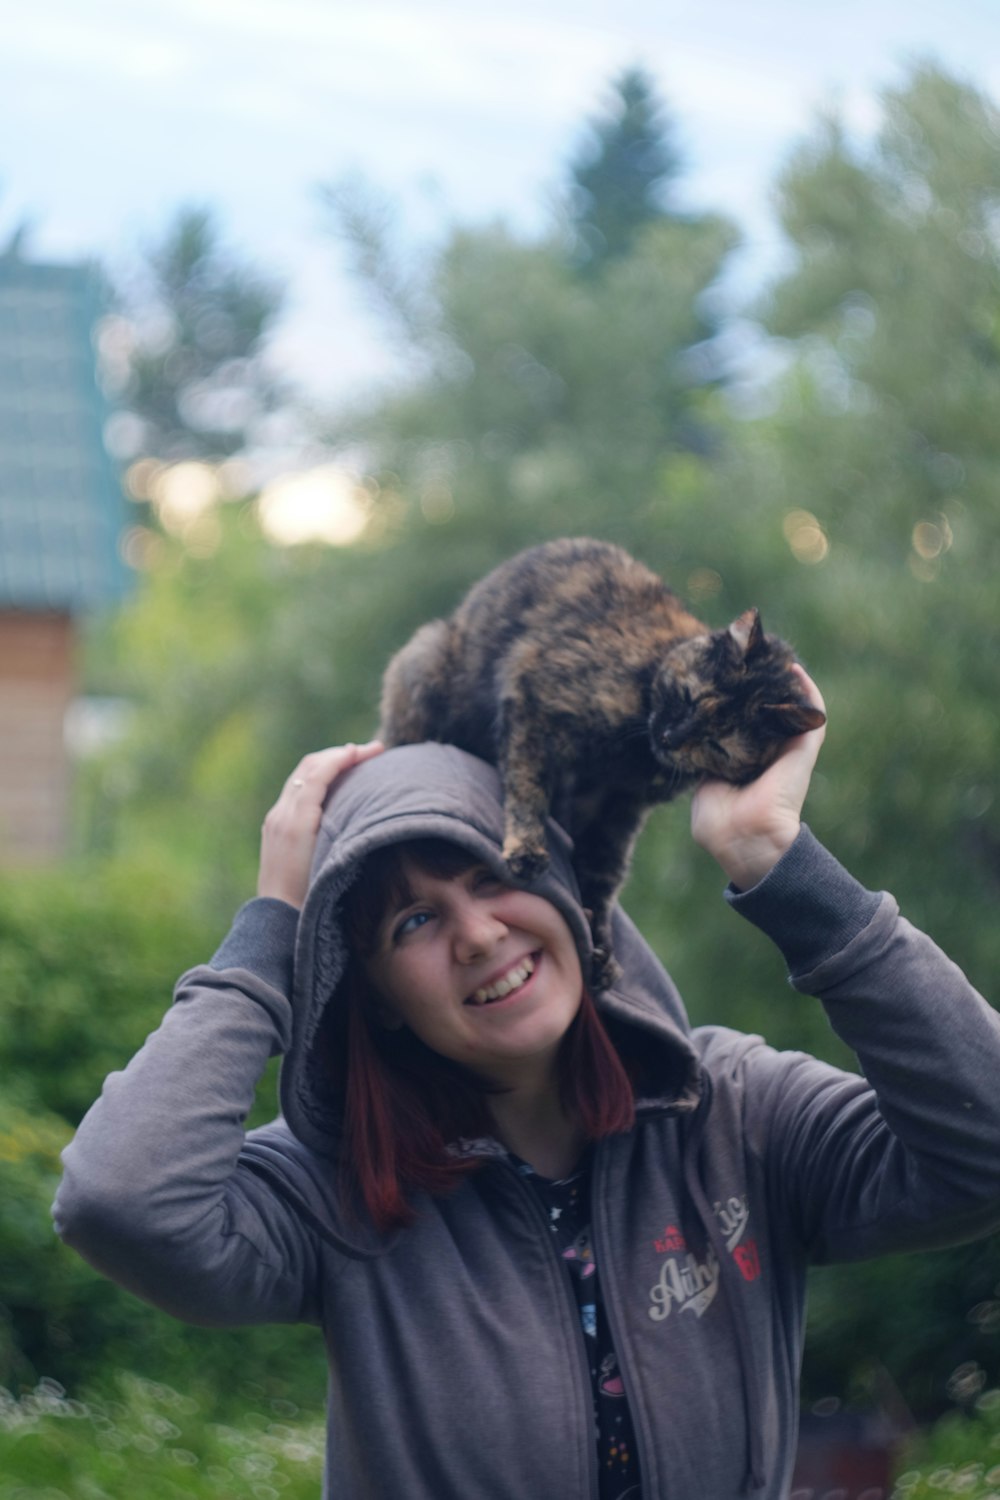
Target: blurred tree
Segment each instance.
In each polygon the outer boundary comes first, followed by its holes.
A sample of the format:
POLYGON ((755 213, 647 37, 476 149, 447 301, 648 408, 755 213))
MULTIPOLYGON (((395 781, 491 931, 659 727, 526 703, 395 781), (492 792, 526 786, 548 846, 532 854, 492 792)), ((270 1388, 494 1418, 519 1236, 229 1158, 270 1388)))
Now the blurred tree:
POLYGON ((589 123, 589 139, 582 142, 570 166, 569 200, 571 221, 579 240, 575 255, 581 267, 590 271, 602 270, 608 261, 631 251, 640 228, 669 216, 669 186, 680 170, 680 158, 671 141, 671 131, 650 74, 636 67, 627 69, 613 82, 614 96, 609 111, 589 123))
POLYGON ((883 127, 868 157, 852 146, 833 120, 794 158, 781 184, 781 215, 795 252, 795 262, 764 304, 767 327, 791 343, 791 364, 773 416, 758 426, 758 478, 777 499, 786 546, 799 561, 799 591, 809 594, 814 633, 828 635, 831 660, 845 675, 844 731, 865 745, 857 786, 844 793, 838 815, 851 845, 904 891, 914 884, 913 852, 926 848, 929 868, 954 872, 916 893, 918 917, 942 931, 960 927, 966 960, 983 975, 998 954, 977 897, 1000 893, 1000 810, 993 792, 997 746, 994 577, 1000 557, 1000 422, 1000 115, 984 95, 930 67, 920 67, 903 87, 887 92, 883 127), (885 713, 885 682, 892 672, 893 715, 885 713), (911 730, 901 743, 899 717, 911 730))
MULTIPOLYGON (((938 939, 984 989, 1000 968, 1000 935, 993 915, 1000 892, 1000 807, 995 779, 998 754, 996 575, 1000 551, 1000 114, 984 93, 926 64, 883 97, 883 124, 869 150, 852 143, 841 122, 828 118, 792 159, 780 183, 779 206, 794 258, 761 308, 768 330, 786 341, 787 373, 769 395, 773 410, 752 425, 743 454, 743 491, 777 562, 772 575, 784 607, 796 617, 796 640, 816 667, 831 709, 830 747, 809 808, 836 850, 867 883, 892 889, 907 916, 938 939)), ((869 1336, 918 1413, 943 1405, 952 1365, 986 1356, 973 1308, 992 1295, 1000 1260, 996 1242, 969 1252, 930 1258, 894 1277, 874 1268, 845 1295, 846 1273, 825 1272, 814 1299, 823 1351, 812 1368, 839 1366, 856 1346, 859 1308, 869 1336)), ((990 1367, 1000 1368, 994 1337, 990 1367)))
POLYGON ((563 521, 578 529, 643 506, 655 489, 664 457, 679 450, 710 451, 717 436, 707 385, 716 375, 703 299, 738 237, 731 223, 716 215, 681 216, 654 204, 655 182, 676 171, 648 79, 634 70, 618 81, 622 117, 608 123, 587 192, 574 180, 567 189, 572 208, 535 240, 519 239, 500 223, 481 229, 454 228, 420 266, 408 265, 398 248, 390 210, 371 190, 352 178, 323 191, 364 289, 408 349, 413 377, 397 395, 381 395, 371 407, 347 411, 329 434, 335 439, 365 443, 375 475, 391 471, 427 506, 534 511, 541 505, 564 508, 563 521), (580 276, 578 248, 588 212, 598 215, 615 245, 600 261, 601 276, 580 276))
POLYGON ((264 341, 281 308, 284 293, 278 284, 236 257, 224 245, 214 216, 208 208, 182 207, 159 242, 151 246, 137 275, 117 288, 121 314, 103 340, 112 393, 120 407, 133 418, 120 445, 124 457, 148 456, 171 462, 190 458, 222 459, 249 445, 257 423, 277 406, 285 393, 265 364, 264 341))

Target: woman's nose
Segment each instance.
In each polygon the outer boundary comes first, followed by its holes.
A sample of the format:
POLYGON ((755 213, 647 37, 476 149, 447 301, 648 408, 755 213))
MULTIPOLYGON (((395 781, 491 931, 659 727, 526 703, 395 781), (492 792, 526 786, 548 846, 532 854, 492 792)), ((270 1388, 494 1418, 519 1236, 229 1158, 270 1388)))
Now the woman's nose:
POLYGON ((454 928, 454 951, 459 962, 471 962, 489 952, 506 936, 507 927, 488 907, 477 901, 473 901, 462 907, 455 917, 454 928))

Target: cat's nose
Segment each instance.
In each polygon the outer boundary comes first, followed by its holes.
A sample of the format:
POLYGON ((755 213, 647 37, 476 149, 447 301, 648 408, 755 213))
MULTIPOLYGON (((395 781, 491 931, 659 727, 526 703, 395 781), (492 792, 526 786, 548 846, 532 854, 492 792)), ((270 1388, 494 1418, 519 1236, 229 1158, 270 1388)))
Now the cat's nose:
POLYGON ((692 718, 688 718, 666 728, 661 734, 661 744, 664 749, 670 750, 678 748, 692 738, 694 726, 692 718))

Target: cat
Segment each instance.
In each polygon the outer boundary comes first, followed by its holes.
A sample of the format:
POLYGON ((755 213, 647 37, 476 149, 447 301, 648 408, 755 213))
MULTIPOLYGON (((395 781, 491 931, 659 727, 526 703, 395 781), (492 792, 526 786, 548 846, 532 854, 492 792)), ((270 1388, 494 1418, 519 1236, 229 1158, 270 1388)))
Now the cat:
POLYGON ((390 661, 383 678, 379 737, 387 746, 433 740, 451 743, 494 763, 502 775, 505 803, 504 858, 514 880, 528 885, 546 869, 545 818, 550 812, 574 838, 574 865, 594 936, 593 986, 605 988, 618 973, 610 949, 611 908, 629 868, 632 849, 650 808, 712 776, 743 785, 772 763, 786 739, 823 724, 826 716, 809 702, 791 667, 796 658, 788 644, 763 632, 757 609, 748 609, 726 629, 712 631, 692 615, 659 577, 615 544, 586 538, 563 538, 519 552, 475 584, 450 618, 426 623, 390 661))

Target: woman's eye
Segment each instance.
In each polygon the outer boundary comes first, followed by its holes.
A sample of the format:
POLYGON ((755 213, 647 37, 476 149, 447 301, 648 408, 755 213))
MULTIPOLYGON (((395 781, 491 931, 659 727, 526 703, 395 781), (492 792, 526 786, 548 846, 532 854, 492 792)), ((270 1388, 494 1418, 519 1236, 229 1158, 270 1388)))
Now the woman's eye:
POLYGON ((425 911, 417 911, 404 918, 395 929, 393 935, 394 941, 406 936, 420 928, 430 917, 430 913, 425 911))

